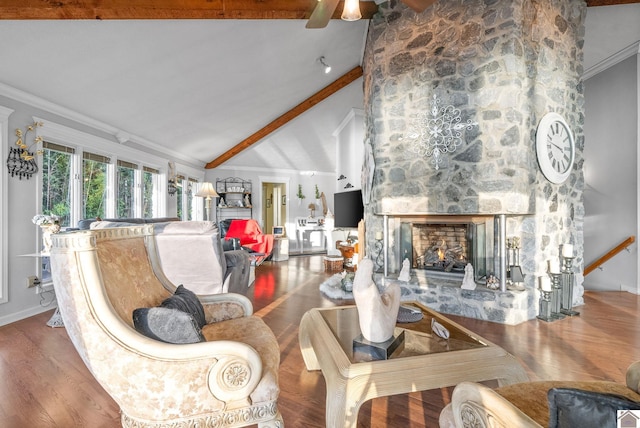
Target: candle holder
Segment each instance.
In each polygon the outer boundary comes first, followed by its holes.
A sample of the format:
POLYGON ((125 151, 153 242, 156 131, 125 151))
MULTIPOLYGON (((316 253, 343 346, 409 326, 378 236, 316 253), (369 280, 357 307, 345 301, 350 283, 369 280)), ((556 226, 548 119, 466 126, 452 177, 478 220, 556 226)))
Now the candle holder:
POLYGON ((551 300, 551 307, 552 317, 558 319, 562 319, 566 316, 561 312, 562 308, 561 304, 562 296, 562 289, 560 277, 560 274, 555 274, 551 273, 550 276, 552 285, 551 300))
POLYGON ((537 318, 547 322, 551 322, 559 319, 552 316, 552 302, 551 302, 553 291, 547 291, 541 290, 541 293, 539 301, 539 314, 537 318))
POLYGON ((568 316, 575 316, 580 315, 580 313, 572 309, 573 292, 575 280, 575 276, 572 271, 573 257, 562 257, 561 289, 561 313, 568 316))

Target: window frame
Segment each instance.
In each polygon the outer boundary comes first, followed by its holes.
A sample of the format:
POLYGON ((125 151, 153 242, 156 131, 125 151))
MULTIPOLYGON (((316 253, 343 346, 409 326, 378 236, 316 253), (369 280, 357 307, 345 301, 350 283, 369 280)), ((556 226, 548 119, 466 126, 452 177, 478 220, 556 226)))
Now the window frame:
MULTIPOLYGON (((166 217, 167 207, 167 190, 166 183, 169 172, 165 166, 168 160, 130 147, 119 145, 110 140, 39 118, 33 118, 39 122, 43 122, 43 126, 37 128, 37 135, 42 137, 46 141, 75 149, 72 163, 72 187, 70 219, 71 228, 82 219, 82 164, 85 151, 110 158, 107 171, 107 190, 105 212, 106 217, 116 217, 116 206, 115 202, 117 181, 116 172, 118 159, 138 164, 136 175, 140 177, 141 171, 144 166, 158 170, 157 201, 154 201, 154 215, 158 217, 166 217), (133 162, 132 159, 144 159, 144 162, 133 162)), ((42 208, 41 201, 42 175, 40 171, 36 177, 38 193, 37 209, 39 213, 42 208)), ((135 210, 137 216, 141 215, 141 200, 138 196, 135 210)), ((138 185, 135 192, 142 192, 138 185)))

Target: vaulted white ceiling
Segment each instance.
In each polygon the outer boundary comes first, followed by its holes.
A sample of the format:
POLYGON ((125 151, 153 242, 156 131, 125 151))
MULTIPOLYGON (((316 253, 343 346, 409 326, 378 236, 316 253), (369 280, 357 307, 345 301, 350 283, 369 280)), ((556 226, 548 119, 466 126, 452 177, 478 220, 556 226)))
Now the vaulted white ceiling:
MULTIPOLYGON (((37 96, 115 128, 125 144, 163 151, 192 166, 203 166, 361 63, 368 21, 348 22, 332 20, 327 28, 320 30, 305 29, 305 20, 204 20, 0 21, 0 83, 37 96), (325 74, 316 59, 323 55, 332 68, 331 74, 325 74)), ((249 149, 228 161, 225 165, 324 171, 335 171, 335 142, 332 134, 352 108, 363 108, 362 79, 358 79, 249 149)), ((588 8, 585 44, 585 70, 640 38, 640 4, 588 8)))

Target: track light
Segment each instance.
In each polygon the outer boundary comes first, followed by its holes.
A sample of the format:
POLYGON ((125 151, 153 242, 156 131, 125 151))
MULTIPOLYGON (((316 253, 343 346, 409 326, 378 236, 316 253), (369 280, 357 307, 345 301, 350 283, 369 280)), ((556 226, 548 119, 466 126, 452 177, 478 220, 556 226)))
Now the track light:
POLYGON ((347 21, 355 21, 361 19, 362 16, 359 7, 359 0, 346 0, 344 6, 343 12, 340 19, 347 21))
POLYGON ((321 56, 318 60, 321 64, 323 67, 325 75, 331 72, 331 66, 326 63, 325 61, 325 57, 323 56, 321 56))

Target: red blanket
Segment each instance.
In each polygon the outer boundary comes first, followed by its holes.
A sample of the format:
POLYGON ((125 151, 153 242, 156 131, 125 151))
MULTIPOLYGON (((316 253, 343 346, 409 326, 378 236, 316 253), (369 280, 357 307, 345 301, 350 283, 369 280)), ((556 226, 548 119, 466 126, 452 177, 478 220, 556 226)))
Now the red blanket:
POLYGON ((272 252, 274 237, 270 234, 263 234, 261 229, 256 220, 250 219, 246 220, 232 220, 224 239, 239 238, 241 246, 249 248, 254 251, 259 253, 263 253, 265 256, 259 259, 261 260, 268 256, 272 252))

